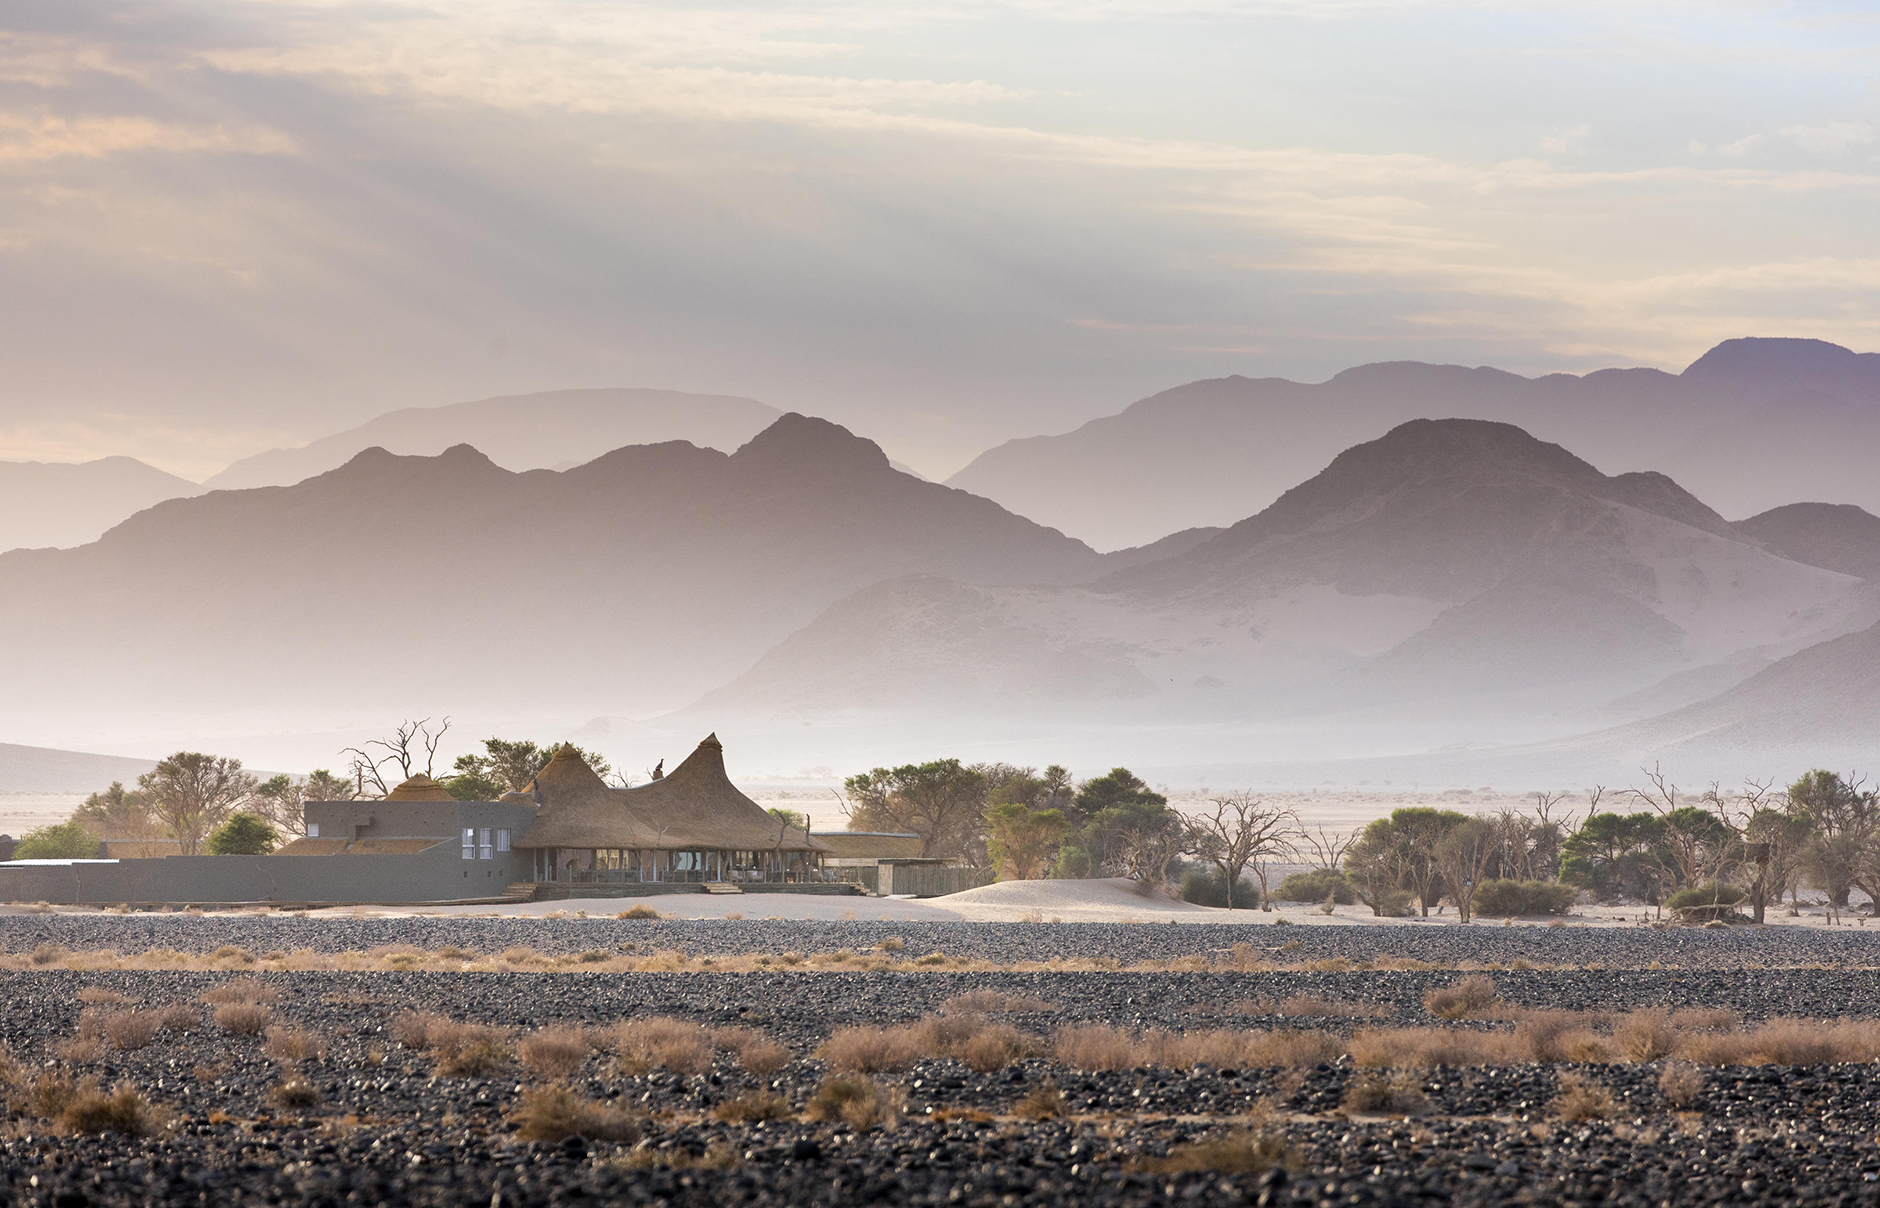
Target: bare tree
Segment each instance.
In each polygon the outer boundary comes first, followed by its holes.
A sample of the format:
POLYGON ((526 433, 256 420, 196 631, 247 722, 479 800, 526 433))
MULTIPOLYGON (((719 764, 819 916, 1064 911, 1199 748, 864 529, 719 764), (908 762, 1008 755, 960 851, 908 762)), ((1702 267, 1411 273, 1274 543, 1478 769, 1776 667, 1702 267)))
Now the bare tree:
POLYGON ((1245 791, 1212 798, 1213 812, 1186 819, 1187 849, 1215 867, 1227 881, 1228 908, 1235 908, 1234 894, 1241 876, 1250 863, 1260 862, 1261 904, 1266 906, 1267 886, 1263 859, 1294 850, 1294 839, 1305 834, 1294 809, 1266 806, 1262 800, 1245 791))
POLYGON ((1474 818, 1446 831, 1434 845, 1433 861, 1458 908, 1460 920, 1465 923, 1471 919, 1473 895, 1485 872, 1497 857, 1502 847, 1501 827, 1496 819, 1474 818))
POLYGON ((148 799, 152 814, 166 826, 184 855, 198 854, 202 841, 250 797, 258 785, 255 777, 243 771, 240 760, 192 752, 177 752, 137 779, 139 789, 148 799))
POLYGON ((1118 837, 1112 860, 1125 876, 1136 882, 1140 891, 1145 893, 1168 882, 1168 868, 1183 851, 1187 843, 1187 834, 1183 828, 1172 826, 1134 830, 1118 837))
POLYGON ((1300 838, 1309 850, 1316 868, 1335 872, 1340 870, 1348 854, 1360 836, 1360 832, 1327 831, 1321 823, 1312 833, 1301 832, 1300 838))
POLYGON ((369 740, 363 748, 382 748, 384 753, 375 755, 359 747, 346 748, 340 753, 353 756, 349 771, 361 785, 370 784, 381 798, 388 796, 393 787, 414 776, 416 762, 421 756, 424 761, 423 774, 433 776, 437 747, 452 723, 446 716, 434 733, 430 728, 428 718, 402 722, 396 729, 392 738, 369 740), (398 782, 388 785, 383 771, 388 765, 399 768, 398 782))

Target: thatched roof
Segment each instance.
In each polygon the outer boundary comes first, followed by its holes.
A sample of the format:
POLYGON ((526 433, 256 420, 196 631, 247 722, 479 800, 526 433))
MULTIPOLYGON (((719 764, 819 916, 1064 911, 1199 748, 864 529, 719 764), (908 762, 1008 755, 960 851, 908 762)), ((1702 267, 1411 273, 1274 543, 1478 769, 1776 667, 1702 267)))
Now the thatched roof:
POLYGON ((449 801, 454 800, 444 786, 427 774, 420 773, 409 778, 398 785, 383 799, 387 801, 449 801))
POLYGON ((828 845, 832 857, 842 859, 906 859, 922 857, 922 838, 917 834, 905 833, 835 831, 831 832, 814 832, 813 837, 828 845))
POLYGON ((415 854, 449 841, 441 838, 368 839, 320 838, 299 837, 276 850, 272 855, 281 856, 399 855, 415 854))
MULTIPOLYGON (((517 848, 596 848, 826 851, 828 847, 797 828, 785 828, 730 782, 724 768, 721 742, 712 734, 682 763, 663 778, 631 789, 609 789, 570 746, 561 747, 534 780, 542 802, 538 819, 514 841, 517 848)), ((506 794, 503 800, 532 801, 532 793, 506 794)))

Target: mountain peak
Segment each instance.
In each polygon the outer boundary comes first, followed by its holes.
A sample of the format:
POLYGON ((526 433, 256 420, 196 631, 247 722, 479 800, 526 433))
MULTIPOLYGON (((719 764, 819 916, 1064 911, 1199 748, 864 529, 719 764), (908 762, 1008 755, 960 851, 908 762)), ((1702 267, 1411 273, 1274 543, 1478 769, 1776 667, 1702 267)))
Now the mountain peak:
POLYGON ((830 421, 792 412, 784 415, 760 432, 734 454, 732 460, 743 468, 776 466, 798 472, 833 473, 879 472, 889 470, 889 460, 879 446, 830 421))
POLYGON ((1727 340, 1714 347, 1685 369, 1681 376, 1697 381, 1752 384, 1760 386, 1804 382, 1822 375, 1840 375, 1852 369, 1859 360, 1859 355, 1839 345, 1818 339, 1746 337, 1727 340))

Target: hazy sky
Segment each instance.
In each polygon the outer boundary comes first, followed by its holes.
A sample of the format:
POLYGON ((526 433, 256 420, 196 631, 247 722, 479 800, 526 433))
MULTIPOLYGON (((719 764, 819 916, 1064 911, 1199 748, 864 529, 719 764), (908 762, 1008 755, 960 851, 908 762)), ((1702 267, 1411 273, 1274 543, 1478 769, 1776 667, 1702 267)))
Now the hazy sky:
POLYGON ((1746 334, 1810 335, 1880 349, 1880 15, 1862 3, 1133 2, 701 3, 9 0, 0 60, 0 458, 74 459, 125 452, 198 479, 256 449, 313 438, 390 408, 573 385, 643 385, 745 394, 849 423, 929 475, 944 475, 998 439, 1066 428, 1180 381, 1235 372, 1317 380, 1351 363, 1400 358, 1488 363, 1523 371, 1687 362, 1719 339, 1746 334))

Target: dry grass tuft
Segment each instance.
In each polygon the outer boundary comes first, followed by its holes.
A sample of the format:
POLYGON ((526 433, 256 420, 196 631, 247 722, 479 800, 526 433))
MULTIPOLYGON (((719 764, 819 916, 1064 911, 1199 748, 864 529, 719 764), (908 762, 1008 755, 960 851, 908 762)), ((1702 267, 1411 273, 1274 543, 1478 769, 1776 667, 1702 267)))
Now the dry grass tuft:
POLYGON ((54 964, 62 960, 69 955, 69 950, 61 946, 52 944, 42 943, 35 948, 30 956, 31 964, 38 966, 45 966, 54 964))
POLYGON ((1282 1138, 1264 1133, 1242 1131, 1172 1148, 1166 1158, 1145 1160, 1141 1164, 1145 1169, 1164 1173, 1187 1172, 1210 1172, 1226 1174, 1259 1174, 1297 1164, 1296 1157, 1282 1138))
POLYGON ((259 1035, 272 1020, 272 1009, 266 1006, 252 1003, 229 1003, 216 1008, 213 1013, 214 1022, 226 1032, 235 1035, 259 1035))
POLYGON ((317 1088, 305 1077, 295 1076, 284 1079, 270 1090, 270 1098, 279 1106, 291 1108, 307 1108, 317 1105, 321 1100, 321 1096, 317 1088))
POLYGON ((1022 1056, 1028 1047, 1026 1040, 1016 1029, 1004 1024, 994 1024, 978 1030, 957 1047, 957 1057, 975 1072, 988 1073, 1003 1069, 1022 1056))
POLYGON ((837 1029, 819 1049, 818 1054, 832 1070, 865 1074, 906 1069, 926 1056, 940 1055, 922 1047, 913 1029, 902 1027, 853 1026, 837 1029))
POLYGON ((1347 1085, 1344 1104, 1348 1111, 1410 1116, 1425 1114, 1431 1106, 1418 1078, 1407 1071, 1400 1070, 1387 1074, 1367 1073, 1356 1076, 1347 1085))
POLYGON ((1484 1012, 1497 1002, 1497 993, 1494 981, 1484 975, 1474 974, 1461 978, 1445 987, 1433 988, 1424 994, 1423 1003, 1429 1013, 1441 1019, 1455 1020, 1484 1012))
POLYGON ((1660 1008, 1649 1008, 1631 1012, 1621 1019, 1613 1028, 1613 1048, 1626 1060, 1642 1063, 1654 1061, 1671 1054, 1677 1046, 1679 1037, 1668 1012, 1660 1008))
POLYGON ((1689 1109, 1698 1103, 1706 1084, 1706 1076, 1701 1069, 1688 1063, 1675 1061, 1667 1064, 1658 1079, 1658 1085, 1667 1102, 1673 1107, 1679 1109, 1689 1109))
POLYGON ((722 1122, 747 1124, 786 1119, 791 1113, 787 1101, 775 1093, 760 1090, 720 1102, 713 1110, 713 1115, 722 1122))
POLYGON ((670 1017, 648 1017, 621 1021, 612 1028, 612 1046, 622 1071, 643 1072, 661 1066, 681 1076, 708 1072, 712 1066, 713 1047, 711 1034, 699 1024, 670 1017))
POLYGON ((60 1041, 53 1046, 55 1055, 64 1061, 83 1064, 97 1061, 104 1055, 105 1047, 103 1039, 99 1035, 82 1033, 73 1037, 60 1041))
POLYGON ((109 1095, 100 1090, 94 1080, 87 1079, 72 1088, 57 1116, 59 1124, 73 1132, 94 1134, 109 1132, 132 1136, 148 1136, 162 1127, 160 1115, 136 1089, 127 1083, 120 1083, 109 1095))
POLYGON ((203 1016, 199 1008, 180 1003, 168 1005, 158 1009, 157 1016, 160 1027, 167 1031, 188 1032, 201 1025, 203 1016))
POLYGON ((1505 1032, 1483 1032, 1437 1028, 1370 1029, 1354 1034, 1347 1047, 1355 1064, 1361 1067, 1427 1068, 1441 1066, 1468 1066, 1498 1064, 1523 1058, 1516 1035, 1505 1032))
MULTIPOLYGON (((27 1114, 46 1119, 57 1119, 78 1092, 79 1085, 68 1071, 54 1068, 45 1070, 33 1077, 25 1086, 24 1109, 27 1114)), ((95 1082, 88 1080, 88 1084, 95 1088, 95 1082)))
POLYGON ((1036 1086, 1014 1104, 1012 1111, 1016 1117, 1023 1120, 1034 1121, 1059 1118, 1066 1111, 1063 1093, 1055 1082, 1047 1081, 1036 1086))
POLYGON ((448 1026, 450 1022, 445 1016, 432 1012, 403 1012, 391 1019, 386 1027, 397 1044, 408 1049, 420 1050, 430 1047, 430 1034, 432 1029, 448 1026))
POLYGON ((1095 1024, 1058 1029, 1054 1038, 1054 1052, 1059 1063, 1073 1069, 1084 1071, 1110 1071, 1131 1067, 1133 1048, 1129 1034, 1109 1025, 1095 1024))
POLYGON ((748 1072, 761 1077, 770 1075, 781 1069, 791 1061, 793 1055, 788 1048, 772 1040, 762 1032, 751 1028, 732 1027, 716 1029, 712 1034, 712 1042, 715 1048, 736 1053, 741 1064, 748 1072))
POLYGON ((1843 1020, 1829 1020, 1773 1019, 1750 1030, 1686 1035, 1675 1049, 1678 1056, 1704 1065, 1813 1065, 1846 1062, 1869 1062, 1880 1058, 1880 1034, 1868 1023, 1843 1020))
POLYGON ((325 1042, 319 1033, 311 1029, 276 1026, 267 1029, 264 1051, 270 1058, 282 1062, 292 1062, 319 1058, 325 1054, 325 1042))
POLYGON ((127 1003, 131 1001, 125 994, 99 987, 89 986, 79 990, 76 996, 79 1002, 88 1005, 115 1005, 127 1003))
POLYGON ((811 1121, 823 1122, 842 1121, 858 1132, 875 1128, 892 1129, 897 1125, 905 1104, 905 1093, 898 1088, 889 1089, 864 1076, 849 1074, 826 1078, 806 1102, 805 1115, 811 1121))
POLYGON ((948 1014, 1006 1012, 1045 1012, 1058 1010, 1058 1005, 1035 996, 1004 993, 992 990, 977 990, 948 998, 941 1009, 948 1014))
POLYGON ((617 913, 614 917, 618 919, 629 919, 634 920, 657 919, 661 917, 657 910, 642 904, 617 913))
POLYGON ((1577 1122, 1612 1118, 1618 1110, 1610 1091, 1603 1085, 1588 1080, 1576 1073, 1568 1072, 1559 1077, 1559 1093, 1551 1105, 1555 1115, 1562 1120, 1577 1122))
POLYGON ((120 1051, 134 1051, 146 1047, 153 1039, 160 1024, 160 1017, 154 1012, 138 1010, 119 1010, 104 1015, 99 1022, 100 1029, 112 1047, 120 1051))
POLYGON ((587 1062, 592 1048, 586 1033, 582 1028, 562 1026, 542 1029, 521 1040, 518 1050, 522 1062, 547 1080, 564 1081, 573 1077, 587 1062))
POLYGON ((271 1004, 279 1001, 279 991, 253 976, 233 979, 204 991, 200 997, 202 1002, 210 1004, 271 1004))
POLYGON ((534 1141, 559 1142, 573 1135, 586 1139, 630 1144, 638 1140, 643 1132, 640 1120, 633 1114, 581 1096, 565 1086, 549 1086, 522 1092, 520 1104, 509 1117, 521 1139, 534 1141))
POLYGON ((428 1037, 437 1056, 436 1069, 441 1076, 478 1078, 489 1077, 506 1070, 513 1061, 509 1029, 479 1024, 456 1022, 447 1027, 433 1029, 428 1037))

